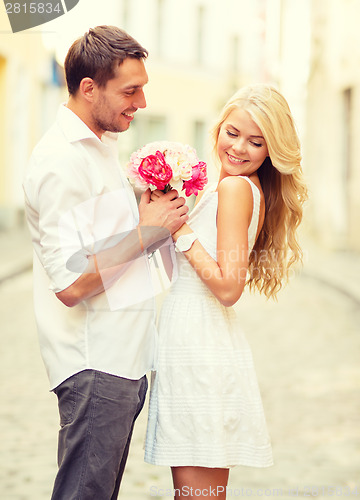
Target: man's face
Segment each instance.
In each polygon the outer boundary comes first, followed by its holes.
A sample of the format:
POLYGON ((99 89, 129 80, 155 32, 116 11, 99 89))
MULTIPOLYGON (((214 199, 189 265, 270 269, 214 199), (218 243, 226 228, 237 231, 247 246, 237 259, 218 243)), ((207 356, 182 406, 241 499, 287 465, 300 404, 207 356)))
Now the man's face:
POLYGON ((127 130, 138 108, 146 108, 146 102, 143 90, 144 85, 148 82, 148 78, 143 61, 138 59, 130 58, 126 58, 121 65, 116 68, 114 77, 108 81, 105 87, 99 87, 94 81, 94 89, 92 111, 93 124, 97 135, 101 136, 105 131, 116 132, 122 132, 127 130))

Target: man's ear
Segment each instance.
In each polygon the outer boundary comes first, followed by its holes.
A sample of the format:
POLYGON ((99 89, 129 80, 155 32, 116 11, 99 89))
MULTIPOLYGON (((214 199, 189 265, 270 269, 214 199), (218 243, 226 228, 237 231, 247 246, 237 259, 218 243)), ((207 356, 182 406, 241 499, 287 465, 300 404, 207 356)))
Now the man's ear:
POLYGON ((93 80, 89 77, 84 77, 81 81, 79 85, 79 90, 81 94, 87 101, 92 102, 93 100, 94 90, 95 84, 93 80))

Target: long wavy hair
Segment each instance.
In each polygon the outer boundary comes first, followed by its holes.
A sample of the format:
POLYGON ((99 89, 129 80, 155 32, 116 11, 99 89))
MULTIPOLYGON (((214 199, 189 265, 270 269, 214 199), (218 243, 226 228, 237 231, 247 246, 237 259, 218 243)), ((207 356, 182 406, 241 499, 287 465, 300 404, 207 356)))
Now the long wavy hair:
POLYGON ((265 216, 264 223, 249 257, 249 277, 247 284, 251 290, 257 290, 269 297, 275 298, 277 293, 288 280, 291 266, 302 261, 302 252, 298 242, 296 231, 302 219, 304 202, 307 198, 307 189, 302 175, 300 144, 291 112, 285 99, 280 92, 271 86, 263 84, 255 84, 243 88, 236 92, 225 105, 218 121, 212 131, 215 157, 219 160, 217 149, 218 139, 221 126, 233 110, 239 108, 246 110, 261 131, 267 144, 269 155, 257 171, 265 199, 265 216))

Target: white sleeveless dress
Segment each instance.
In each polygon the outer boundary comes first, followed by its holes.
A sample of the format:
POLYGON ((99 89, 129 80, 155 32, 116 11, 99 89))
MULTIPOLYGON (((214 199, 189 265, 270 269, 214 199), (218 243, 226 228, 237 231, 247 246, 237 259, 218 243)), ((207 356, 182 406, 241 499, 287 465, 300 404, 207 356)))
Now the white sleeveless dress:
MULTIPOLYGON (((178 275, 163 303, 159 319, 158 357, 153 375, 150 396, 148 423, 145 447, 145 461, 156 465, 179 466, 227 467, 238 465, 265 467, 273 464, 270 440, 268 434, 251 351, 249 347, 233 308, 222 305, 199 278, 183 254, 177 253, 178 275)), ((207 188, 200 201, 191 212, 188 223, 197 235, 200 242, 211 256, 216 259, 217 230, 216 225, 218 195, 215 185, 207 188)), ((251 180, 244 176, 251 186, 253 194, 253 213, 248 232, 250 250, 254 244, 259 220, 260 192, 251 180)))

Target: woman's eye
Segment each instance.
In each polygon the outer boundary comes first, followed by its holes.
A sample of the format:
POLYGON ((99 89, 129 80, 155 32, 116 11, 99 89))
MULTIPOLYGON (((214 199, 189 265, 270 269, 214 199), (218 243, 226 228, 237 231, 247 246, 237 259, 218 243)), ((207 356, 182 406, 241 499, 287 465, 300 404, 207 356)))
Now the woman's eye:
POLYGON ((254 146, 258 148, 263 146, 262 145, 261 143, 257 143, 253 141, 250 141, 250 143, 254 146))
POLYGON ((226 132, 229 137, 236 137, 237 135, 236 134, 231 132, 228 130, 226 132))

